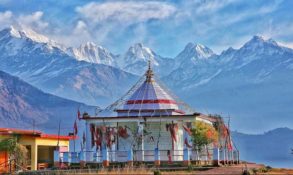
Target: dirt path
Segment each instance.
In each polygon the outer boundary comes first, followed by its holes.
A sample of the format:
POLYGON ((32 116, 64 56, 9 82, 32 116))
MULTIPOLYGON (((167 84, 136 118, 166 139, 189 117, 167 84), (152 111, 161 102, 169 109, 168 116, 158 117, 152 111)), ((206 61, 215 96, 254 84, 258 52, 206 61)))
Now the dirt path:
POLYGON ((256 169, 264 167, 264 165, 256 164, 250 164, 252 163, 244 165, 244 164, 228 166, 226 167, 219 167, 204 171, 183 172, 164 172, 161 174, 166 175, 194 175, 192 174, 197 175, 242 175, 243 172, 246 168, 244 167, 247 167, 248 171, 250 169, 256 168, 256 169))

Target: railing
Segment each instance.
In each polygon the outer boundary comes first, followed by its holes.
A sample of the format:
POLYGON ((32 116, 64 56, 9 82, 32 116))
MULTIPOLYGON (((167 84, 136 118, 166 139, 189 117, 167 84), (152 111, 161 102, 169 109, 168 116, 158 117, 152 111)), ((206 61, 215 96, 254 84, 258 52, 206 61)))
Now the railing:
POLYGON ((157 160, 165 162, 170 162, 193 161, 203 161, 207 163, 211 163, 216 160, 220 162, 228 163, 229 162, 234 162, 239 161, 239 152, 234 150, 229 152, 227 149, 221 149, 213 148, 215 149, 191 150, 159 150, 156 157, 156 150, 150 150, 116 151, 96 151, 98 152, 92 151, 86 151, 78 153, 76 152, 66 152, 54 154, 54 161, 66 163, 78 163, 82 161, 89 163, 102 163, 105 159, 109 162, 126 162, 130 161, 139 162, 152 162, 157 160), (58 156, 58 159, 55 157, 58 156))

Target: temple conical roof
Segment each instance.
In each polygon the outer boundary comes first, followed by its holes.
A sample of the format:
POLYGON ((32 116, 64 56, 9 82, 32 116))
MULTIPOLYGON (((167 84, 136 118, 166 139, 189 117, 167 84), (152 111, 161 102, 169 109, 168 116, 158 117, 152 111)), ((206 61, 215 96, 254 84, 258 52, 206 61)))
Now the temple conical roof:
POLYGON ((115 110, 119 116, 148 116, 169 115, 181 115, 185 113, 179 109, 178 102, 169 94, 167 90, 166 90, 158 83, 154 77, 154 74, 149 63, 148 69, 145 74, 145 80, 138 86, 135 89, 124 101, 122 106, 115 110))

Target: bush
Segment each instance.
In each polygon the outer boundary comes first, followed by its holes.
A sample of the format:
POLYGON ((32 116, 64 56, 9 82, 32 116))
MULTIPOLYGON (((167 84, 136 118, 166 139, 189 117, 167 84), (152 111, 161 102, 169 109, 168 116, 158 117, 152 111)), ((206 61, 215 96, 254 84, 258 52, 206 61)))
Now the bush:
POLYGON ((264 168, 260 168, 259 171, 259 172, 264 173, 268 172, 269 171, 265 168, 267 167, 262 167, 264 168))
POLYGON ((154 173, 154 175, 161 175, 161 174, 160 170, 155 170, 154 173))
POLYGON ((250 172, 246 170, 244 170, 242 174, 243 175, 250 175, 250 172))
POLYGON ((192 135, 191 135, 194 148, 198 148, 200 152, 202 148, 202 147, 211 143, 217 143, 218 141, 218 133, 213 126, 202 121, 194 121, 193 124, 194 128, 191 129, 192 135))
POLYGON ((269 172, 272 168, 271 166, 266 166, 266 168, 269 172))
POLYGON ((188 165, 188 170, 189 172, 193 171, 193 165, 188 165))

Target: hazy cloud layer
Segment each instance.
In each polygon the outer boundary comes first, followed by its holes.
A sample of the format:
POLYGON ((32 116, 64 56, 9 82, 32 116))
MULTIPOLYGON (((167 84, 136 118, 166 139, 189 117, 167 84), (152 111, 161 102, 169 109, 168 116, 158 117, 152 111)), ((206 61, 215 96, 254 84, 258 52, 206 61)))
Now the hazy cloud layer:
POLYGON ((139 2, 129 1, 131 2, 123 1, 118 2, 112 2, 98 3, 92 2, 80 7, 77 7, 75 10, 88 20, 96 23, 103 22, 116 22, 124 24, 131 24, 135 23, 144 22, 152 19, 156 20, 156 19, 160 20, 170 16, 176 11, 176 8, 168 3, 151 1, 153 2, 139 2))
POLYGON ((20 27, 29 27, 67 45, 76 46, 87 41, 91 41, 104 46, 116 53, 122 53, 132 44, 136 42, 143 42, 148 46, 153 48, 160 54, 173 57, 184 48, 185 44, 189 42, 196 42, 201 43, 210 47, 218 53, 229 46, 238 47, 254 35, 263 35, 266 37, 272 37, 277 40, 288 46, 292 46, 293 40, 292 34, 293 30, 292 22, 293 16, 290 7, 293 7, 293 1, 287 0, 274 0, 270 1, 264 0, 199 0, 177 1, 173 0, 143 1, 118 1, 114 0, 94 1, 59 1, 55 0, 47 1, 14 1, 6 0, 1 2, 0 11, 0 29, 9 25, 16 25, 20 27))

